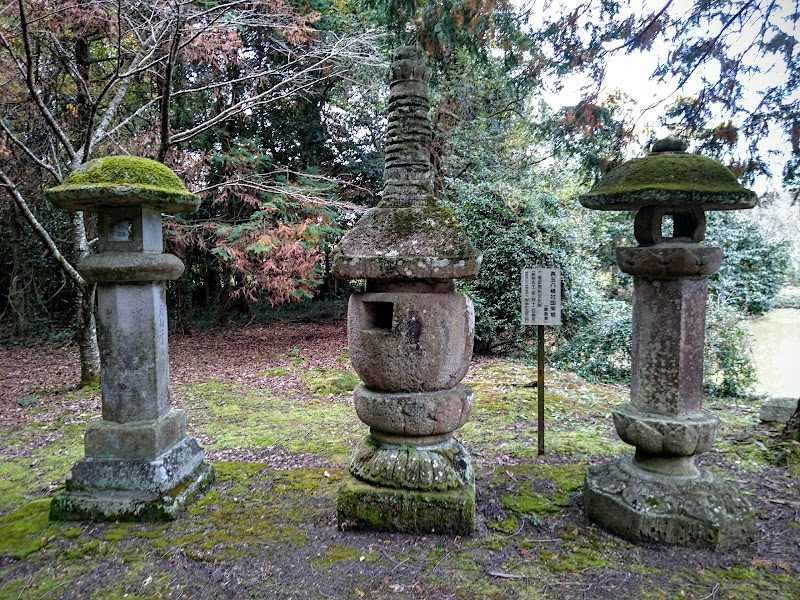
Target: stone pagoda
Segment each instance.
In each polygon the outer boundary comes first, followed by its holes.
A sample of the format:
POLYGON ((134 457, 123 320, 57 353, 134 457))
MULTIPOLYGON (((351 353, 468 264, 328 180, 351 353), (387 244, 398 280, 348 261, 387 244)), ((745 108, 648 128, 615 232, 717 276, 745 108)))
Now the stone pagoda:
POLYGON ((695 457, 713 447, 719 419, 702 409, 704 336, 708 278, 721 267, 722 249, 702 245, 706 226, 705 211, 753 208, 757 195, 741 186, 731 172, 715 160, 686 152, 688 143, 672 136, 654 144, 648 156, 622 163, 579 200, 584 207, 600 210, 636 211, 634 232, 638 247, 617 248, 617 264, 621 270, 634 276, 631 400, 613 413, 615 427, 622 440, 636 448, 635 455, 588 469, 584 489, 585 510, 590 519, 631 542, 648 541, 702 548, 728 548, 747 543, 755 533, 755 515, 739 488, 695 464, 695 457), (672 237, 668 237, 664 222, 666 216, 672 216, 672 237))
POLYGON ((391 67, 384 191, 380 204, 366 213, 340 243, 334 259, 333 273, 339 278, 366 279, 366 292, 351 295, 348 311, 348 341, 352 363, 363 382, 353 392, 358 417, 371 429, 353 456, 338 501, 339 527, 411 532, 468 534, 474 528, 474 478, 469 453, 452 434, 467 421, 472 403, 472 390, 460 383, 467 371, 473 350, 474 312, 470 298, 455 291, 454 279, 476 277, 482 260, 458 222, 433 198, 430 153, 432 132, 429 116, 428 84, 430 72, 421 49, 406 46, 396 51, 391 67))
POLYGON ((211 466, 204 462, 204 452, 195 439, 186 436, 186 413, 169 407, 169 370, 167 318, 164 281, 179 278, 185 267, 176 256, 163 253, 161 213, 193 212, 199 207, 199 198, 188 192, 175 173, 157 161, 127 156, 113 156, 86 162, 69 175, 62 185, 45 191, 54 205, 72 211, 96 211, 98 220, 99 252, 80 261, 76 268, 87 282, 97 284, 98 336, 101 364, 102 421, 92 422, 84 437, 85 457, 76 463, 67 476, 66 489, 53 499, 50 515, 52 519, 111 520, 171 519, 212 476, 211 466))

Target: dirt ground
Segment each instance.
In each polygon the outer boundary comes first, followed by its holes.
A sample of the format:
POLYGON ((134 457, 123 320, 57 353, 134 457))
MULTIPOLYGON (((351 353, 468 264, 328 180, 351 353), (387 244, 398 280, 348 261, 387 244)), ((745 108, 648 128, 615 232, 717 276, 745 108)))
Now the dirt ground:
POLYGON ((347 391, 349 367, 344 323, 287 321, 246 327, 209 329, 170 339, 173 403, 188 410, 191 433, 202 442, 218 476, 212 488, 175 521, 163 524, 50 523, 46 518, 50 497, 60 489, 70 465, 82 455, 81 436, 88 421, 99 418, 99 390, 77 392, 77 351, 73 346, 0 349, 0 549, 0 598, 691 598, 695 599, 800 598, 800 468, 797 447, 776 441, 778 430, 756 421, 757 406, 745 401, 709 401, 725 423, 717 447, 702 457, 701 464, 732 479, 745 491, 758 516, 756 539, 745 548, 724 552, 629 544, 591 524, 583 514, 580 485, 585 467, 626 452, 613 431, 609 410, 625 398, 625 389, 589 384, 570 374, 552 373, 547 454, 537 458, 530 367, 508 361, 476 356, 466 380, 476 391, 472 420, 460 434, 476 463, 478 527, 471 537, 339 531, 336 521, 336 490, 351 450, 367 430, 358 422, 347 391))

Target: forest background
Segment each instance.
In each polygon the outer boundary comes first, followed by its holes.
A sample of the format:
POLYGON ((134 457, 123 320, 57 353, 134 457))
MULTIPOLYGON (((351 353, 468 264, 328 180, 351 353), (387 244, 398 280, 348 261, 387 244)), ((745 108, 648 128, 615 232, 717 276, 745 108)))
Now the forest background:
POLYGON ((380 200, 387 91, 385 73, 393 48, 414 41, 427 50, 432 67, 433 163, 437 198, 452 210, 485 254, 480 278, 461 284, 477 304, 476 348, 483 352, 527 354, 529 332, 519 326, 519 276, 522 266, 560 267, 564 282, 564 325, 549 332, 555 364, 597 380, 626 382, 630 374, 631 280, 614 267, 613 248, 632 243, 632 214, 584 211, 575 198, 622 159, 645 153, 657 130, 641 124, 656 115, 659 126, 693 141, 690 149, 724 161, 744 183, 761 189, 761 206, 750 214, 710 214, 707 243, 725 248, 725 265, 711 281, 706 347, 706 387, 709 394, 747 394, 755 380, 747 317, 769 311, 783 285, 800 283, 796 200, 800 189, 800 61, 795 36, 800 7, 790 0, 666 0, 652 7, 624 0, 574 2, 558 7, 544 1, 522 6, 503 0, 266 0, 246 1, 16 0, 0 6, 0 318, 4 326, 0 344, 54 342, 80 345, 82 385, 94 382, 99 372, 93 291, 73 266, 94 249, 93 215, 59 211, 43 199, 42 190, 58 183, 77 165, 97 156, 130 153, 159 160, 176 170, 203 202, 197 213, 166 219, 166 248, 186 262, 186 273, 167 290, 173 328, 187 333, 198 326, 276 317, 283 306, 301 302, 307 312, 335 309, 359 283, 334 281, 329 270, 330 249, 360 215, 380 200), (636 106, 623 90, 603 91, 609 63, 616 55, 656 53, 656 72, 631 74, 633 78, 667 81, 678 92, 656 107, 636 106), (580 100, 570 107, 556 106, 560 83, 577 72, 586 75, 580 100))

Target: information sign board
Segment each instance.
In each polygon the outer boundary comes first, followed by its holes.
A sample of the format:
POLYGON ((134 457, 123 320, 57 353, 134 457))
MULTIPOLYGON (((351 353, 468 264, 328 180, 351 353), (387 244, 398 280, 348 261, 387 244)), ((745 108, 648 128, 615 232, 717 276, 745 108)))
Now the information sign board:
POLYGON ((561 269, 543 268, 523 268, 522 273, 522 308, 521 313, 522 317, 521 325, 561 325, 561 269))

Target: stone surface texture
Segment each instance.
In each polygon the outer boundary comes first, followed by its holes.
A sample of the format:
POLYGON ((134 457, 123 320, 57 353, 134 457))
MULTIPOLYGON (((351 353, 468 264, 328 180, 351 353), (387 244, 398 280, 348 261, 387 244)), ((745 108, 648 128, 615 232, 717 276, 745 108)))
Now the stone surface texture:
POLYGON ((409 437, 435 436, 449 433, 463 426, 468 419, 473 400, 472 390, 466 386, 459 384, 452 388, 433 392, 410 392, 388 393, 371 389, 361 384, 354 391, 354 404, 360 420, 369 426, 374 431, 409 437))
POLYGON ((770 398, 764 402, 759 411, 759 417, 762 422, 773 422, 783 424, 787 424, 797 409, 800 400, 796 398, 770 398))
POLYGON ((163 254, 160 211, 177 212, 196 209, 199 200, 187 191, 176 175, 162 164, 135 157, 110 157, 89 162, 68 176, 63 185, 45 192, 56 205, 72 210, 98 210, 99 252, 79 262, 76 268, 88 282, 97 282, 98 337, 101 365, 102 421, 91 424, 84 438, 85 457, 72 466, 64 490, 51 502, 51 519, 134 520, 173 518, 193 495, 202 491, 214 476, 210 466, 203 462, 204 452, 195 439, 186 436, 186 416, 183 411, 170 409, 168 335, 164 280, 177 278, 183 271, 183 264, 176 257, 163 254))
POLYGON ((656 142, 650 156, 623 163, 580 200, 585 207, 604 210, 638 210, 634 230, 639 247, 617 249, 619 269, 634 276, 631 400, 613 413, 615 427, 622 440, 636 448, 634 456, 588 468, 584 488, 584 505, 588 517, 610 531, 634 542, 656 542, 702 548, 725 549, 749 543, 755 533, 755 514, 738 488, 696 466, 695 457, 713 447, 718 425, 716 417, 702 410, 704 337, 708 278, 721 267, 722 249, 702 246, 706 222, 704 210, 723 210, 753 207, 756 195, 740 186, 731 172, 712 159, 685 153, 687 145, 677 137, 656 142), (673 238, 663 237, 662 220, 670 214, 673 218, 673 238))
POLYGON ((650 473, 636 467, 630 457, 593 467, 587 471, 584 492, 585 509, 592 519, 606 529, 626 539, 639 542, 652 542, 707 549, 726 550, 742 545, 743 541, 752 539, 755 534, 755 513, 735 485, 706 471, 701 471, 697 476, 687 477, 675 476, 671 477, 650 473))
POLYGON ((165 290, 163 283, 146 283, 139 285, 97 285, 98 339, 102 369, 101 382, 103 419, 120 423, 153 420, 162 417, 169 410, 168 326, 167 322, 165 290))
POLYGON ((387 293, 363 293, 350 296, 348 311, 348 342, 352 364, 362 381, 370 388, 392 392, 408 391, 413 392, 451 389, 466 375, 473 349, 474 329, 474 310, 471 300, 462 293, 419 293, 398 291, 387 293))
POLYGON ((638 277, 634 279, 633 306, 633 334, 631 365, 631 403, 641 411, 666 415, 679 415, 699 412, 702 400, 703 358, 707 291, 707 280, 682 278, 660 279, 638 277))
POLYGON ((338 501, 338 521, 341 528, 363 528, 409 532, 465 534, 473 530, 475 517, 474 478, 470 455, 452 433, 467 421, 472 404, 472 390, 460 384, 467 371, 473 350, 474 310, 470 299, 456 292, 453 279, 476 276, 482 258, 451 214, 434 202, 430 158, 431 129, 427 88, 430 72, 421 49, 406 46, 395 53, 391 69, 384 195, 379 206, 367 212, 341 241, 334 255, 333 273, 338 277, 366 279, 366 292, 351 296, 348 309, 348 341, 352 363, 363 382, 354 392, 354 403, 359 417, 371 430, 353 455, 338 501))

